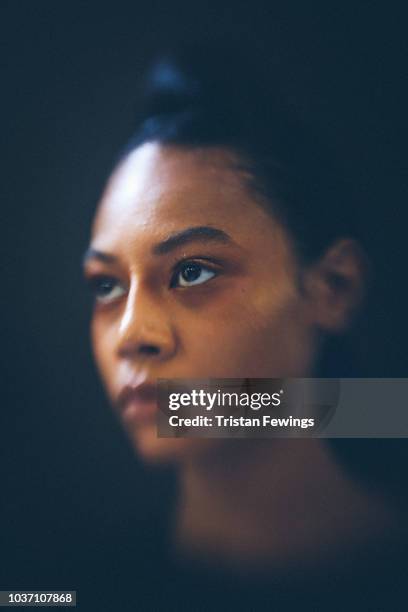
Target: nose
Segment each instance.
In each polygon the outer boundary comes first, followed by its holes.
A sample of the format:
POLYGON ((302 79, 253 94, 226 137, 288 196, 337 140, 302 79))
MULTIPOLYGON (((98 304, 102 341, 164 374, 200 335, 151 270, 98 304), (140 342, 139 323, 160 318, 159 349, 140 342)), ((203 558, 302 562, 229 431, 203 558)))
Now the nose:
POLYGON ((121 358, 167 360, 174 354, 176 349, 176 338, 166 310, 162 304, 150 294, 148 290, 133 282, 130 287, 125 306, 119 323, 117 353, 121 358))

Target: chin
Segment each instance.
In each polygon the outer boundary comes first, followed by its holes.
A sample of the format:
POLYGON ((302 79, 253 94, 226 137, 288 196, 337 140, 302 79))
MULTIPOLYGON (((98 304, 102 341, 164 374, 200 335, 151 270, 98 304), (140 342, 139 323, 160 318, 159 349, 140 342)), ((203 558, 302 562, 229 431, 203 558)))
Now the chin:
POLYGON ((194 454, 194 448, 200 445, 200 440, 189 438, 166 438, 158 437, 156 425, 141 427, 130 434, 131 442, 136 452, 141 459, 147 463, 158 464, 177 463, 185 459, 194 454))

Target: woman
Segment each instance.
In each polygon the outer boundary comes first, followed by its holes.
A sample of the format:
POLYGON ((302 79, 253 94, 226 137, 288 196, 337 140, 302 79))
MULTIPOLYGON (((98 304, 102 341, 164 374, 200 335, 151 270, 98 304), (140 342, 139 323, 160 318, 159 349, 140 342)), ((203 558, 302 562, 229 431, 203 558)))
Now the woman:
POLYGON ((357 211, 346 188, 317 140, 291 118, 260 69, 236 58, 191 51, 184 56, 157 64, 149 77, 136 133, 113 171, 99 204, 85 261, 85 275, 95 295, 92 332, 94 352, 106 390, 137 452, 148 462, 178 462, 181 490, 175 529, 175 545, 184 555, 238 570, 312 573, 318 568, 339 567, 346 556, 369 549, 372 543, 397 531, 397 511, 382 491, 366 488, 341 467, 325 440, 244 440, 174 439, 157 437, 155 383, 157 378, 276 378, 359 373, 332 339, 345 337, 364 298, 369 266, 358 240, 357 211))

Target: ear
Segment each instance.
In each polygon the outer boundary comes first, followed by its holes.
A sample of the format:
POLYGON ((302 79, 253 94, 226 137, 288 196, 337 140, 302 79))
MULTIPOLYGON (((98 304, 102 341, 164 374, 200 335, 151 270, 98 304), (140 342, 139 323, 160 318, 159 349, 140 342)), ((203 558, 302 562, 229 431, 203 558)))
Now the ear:
POLYGON ((312 324, 324 331, 335 334, 344 331, 350 324, 354 314, 362 304, 366 291, 369 275, 369 263, 364 251, 357 242, 351 239, 339 239, 325 253, 320 260, 306 269, 303 275, 303 287, 304 295, 308 303, 308 313, 312 324))

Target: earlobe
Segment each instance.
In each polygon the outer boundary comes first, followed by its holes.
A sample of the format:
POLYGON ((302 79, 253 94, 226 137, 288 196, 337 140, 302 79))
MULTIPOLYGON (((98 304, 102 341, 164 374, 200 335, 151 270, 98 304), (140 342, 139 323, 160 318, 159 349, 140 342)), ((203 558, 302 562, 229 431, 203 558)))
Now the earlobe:
POLYGON ((313 324, 322 330, 334 334, 343 332, 349 327, 356 312, 361 308, 367 288, 369 276, 369 264, 367 256, 361 246, 354 240, 345 238, 338 240, 329 247, 321 258, 307 269, 304 276, 303 288, 309 309, 309 315, 313 324))

